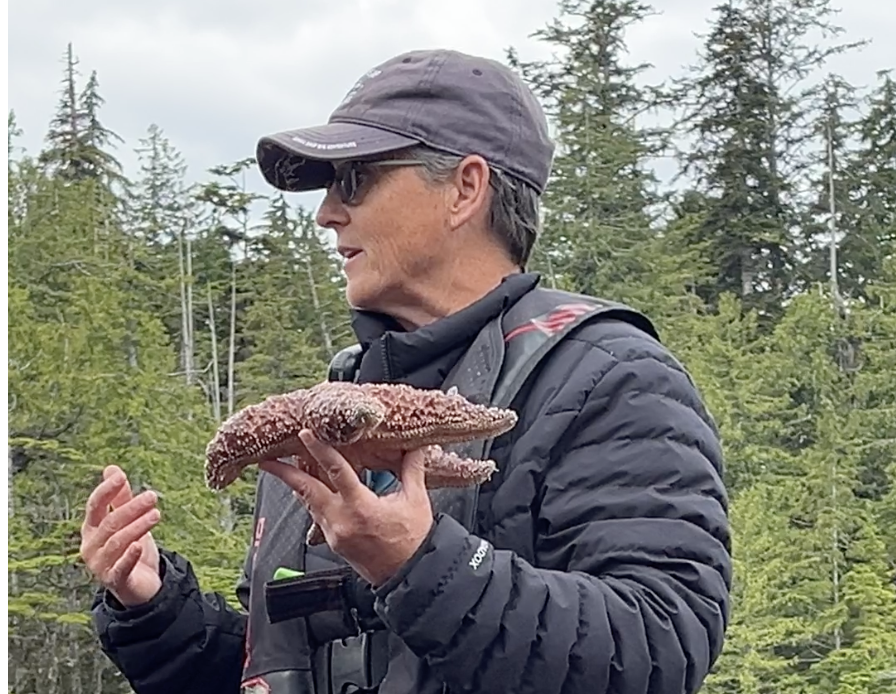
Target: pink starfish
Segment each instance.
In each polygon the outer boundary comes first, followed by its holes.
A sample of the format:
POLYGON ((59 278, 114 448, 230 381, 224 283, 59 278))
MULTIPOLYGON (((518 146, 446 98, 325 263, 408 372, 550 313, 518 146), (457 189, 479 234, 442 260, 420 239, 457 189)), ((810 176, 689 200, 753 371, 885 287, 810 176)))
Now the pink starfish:
MULTIPOLYGON (((465 459, 442 449, 441 445, 494 437, 512 429, 518 418, 513 411, 473 404, 454 390, 447 391, 417 389, 407 385, 325 382, 310 388, 273 396, 239 411, 223 423, 207 447, 206 482, 211 489, 220 490, 235 481, 247 466, 266 460, 293 457, 299 467, 319 477, 316 461, 308 454, 298 435, 303 428, 311 429, 319 439, 338 449, 360 476, 365 469, 399 472, 404 453, 423 448, 427 488, 460 487, 487 481, 496 469, 493 461, 465 459)), ((319 527, 314 523, 308 533, 308 544, 318 544, 324 541, 319 527)))

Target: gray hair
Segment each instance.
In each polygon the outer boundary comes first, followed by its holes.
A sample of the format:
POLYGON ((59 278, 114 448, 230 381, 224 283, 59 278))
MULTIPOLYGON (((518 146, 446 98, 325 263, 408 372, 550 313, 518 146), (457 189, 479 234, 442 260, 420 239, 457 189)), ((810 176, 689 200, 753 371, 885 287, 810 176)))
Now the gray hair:
MULTIPOLYGON (((490 176, 493 193, 488 216, 490 229, 506 249, 514 263, 525 270, 540 229, 540 201, 538 193, 532 186, 513 176, 490 166, 490 176)), ((416 146, 402 153, 402 158, 407 157, 420 161, 425 175, 431 183, 445 183, 463 161, 463 157, 422 146, 416 146)))

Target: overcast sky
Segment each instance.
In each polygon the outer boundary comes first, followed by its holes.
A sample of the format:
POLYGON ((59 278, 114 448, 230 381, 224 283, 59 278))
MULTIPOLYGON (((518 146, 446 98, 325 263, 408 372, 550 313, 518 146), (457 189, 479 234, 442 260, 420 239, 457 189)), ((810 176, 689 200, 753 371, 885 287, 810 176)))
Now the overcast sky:
MULTIPOLYGON (((38 150, 57 101, 66 43, 72 41, 84 80, 95 68, 106 103, 102 121, 126 140, 117 154, 133 174, 133 150, 151 122, 157 123, 185 157, 192 177, 201 177, 208 167, 252 155, 258 137, 268 132, 323 122, 357 77, 382 60, 402 51, 424 47, 448 47, 501 59, 507 47, 516 47, 524 59, 545 57, 545 47, 528 37, 555 15, 555 0, 168 0, 11 0, 9 7, 9 104, 25 134, 22 142, 32 153, 38 150)), ((677 74, 683 65, 693 61, 714 2, 707 0, 657 0, 655 5, 662 13, 629 32, 631 59, 653 63, 652 79, 677 74)), ((831 64, 855 84, 871 84, 878 69, 896 67, 896 3, 885 0, 840 0, 845 6, 838 19, 852 39, 871 39, 871 46, 831 64)), ((253 171, 250 187, 263 191, 261 177, 253 171)), ((315 205, 317 197, 307 195, 295 201, 315 205)))

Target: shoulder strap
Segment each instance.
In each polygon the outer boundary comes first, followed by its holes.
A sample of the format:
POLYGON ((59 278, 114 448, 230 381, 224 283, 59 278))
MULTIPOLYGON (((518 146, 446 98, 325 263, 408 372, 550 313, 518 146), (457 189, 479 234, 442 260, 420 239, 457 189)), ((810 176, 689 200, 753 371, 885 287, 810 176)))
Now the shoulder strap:
POLYGON ((362 348, 360 344, 354 344, 341 350, 331 359, 328 370, 328 381, 353 381, 356 379, 362 356, 362 348))
MULTIPOLYGON (((552 289, 536 288, 521 298, 506 314, 502 323, 505 351, 500 373, 492 398, 492 404, 501 407, 509 407, 519 391, 547 354, 568 335, 583 325, 596 319, 613 319, 628 322, 658 340, 659 336, 651 321, 641 313, 625 305, 605 300, 552 289)), ((358 343, 340 350, 329 363, 328 381, 352 381, 356 379, 362 355, 362 348, 358 343)))
MULTIPOLYGON (((659 336, 651 321, 641 313, 625 305, 600 299, 557 290, 536 288, 517 302, 506 314, 503 323, 505 349, 504 358, 492 401, 493 406, 508 408, 531 376, 555 347, 582 326, 598 320, 620 320, 635 326, 657 341, 659 336)), ((485 454, 490 450, 492 441, 488 441, 485 454)))

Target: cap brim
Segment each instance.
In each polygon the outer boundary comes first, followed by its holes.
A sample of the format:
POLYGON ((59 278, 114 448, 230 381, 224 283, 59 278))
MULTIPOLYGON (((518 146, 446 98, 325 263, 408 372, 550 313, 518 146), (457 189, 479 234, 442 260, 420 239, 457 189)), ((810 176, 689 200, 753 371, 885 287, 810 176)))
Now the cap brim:
POLYGON ((354 123, 332 122, 325 125, 282 132, 262 137, 257 145, 256 160, 264 178, 271 186, 284 191, 294 192, 314 190, 326 187, 332 178, 332 161, 358 159, 391 152, 419 144, 417 140, 373 127, 354 123))

